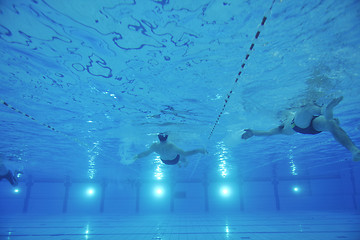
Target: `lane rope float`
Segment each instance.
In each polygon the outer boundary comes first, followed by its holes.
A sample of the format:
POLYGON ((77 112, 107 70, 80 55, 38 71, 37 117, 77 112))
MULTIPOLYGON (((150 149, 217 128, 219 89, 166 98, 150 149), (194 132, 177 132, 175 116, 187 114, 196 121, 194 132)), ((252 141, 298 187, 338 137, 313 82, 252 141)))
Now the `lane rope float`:
POLYGON ((3 100, 1 99, 0 98, 0 103, 4 105, 10 109, 30 119, 56 132, 60 133, 60 132, 56 130, 56 129, 49 125, 44 123, 42 123, 38 121, 33 117, 26 113, 25 113, 9 104, 3 100))
POLYGON ((60 131, 59 131, 50 125, 45 123, 40 122, 30 115, 14 107, 5 101, 1 99, 0 100, 0 104, 2 104, 8 108, 30 119, 38 124, 39 124, 53 131, 63 135, 79 144, 79 145, 87 148, 88 147, 87 144, 83 143, 77 139, 75 138, 73 138, 64 133, 60 131))
POLYGON ((270 15, 273 7, 276 0, 273 0, 271 5, 270 7, 264 15, 262 19, 261 23, 258 27, 257 31, 246 54, 244 59, 241 65, 241 68, 237 75, 232 87, 228 93, 225 99, 224 105, 223 105, 222 109, 218 115, 218 116, 209 135, 208 139, 210 139, 215 129, 218 124, 221 117, 234 90, 242 73, 243 72, 247 61, 250 56, 251 51, 252 52, 255 45, 256 41, 259 38, 260 34, 264 27, 266 21, 270 15))
MULTIPOLYGON (((14 107, 5 101, 0 98, 0 104, 2 104, 8 108, 30 119, 38 124, 39 124, 53 131, 62 135, 75 142, 80 146, 83 147, 89 151, 90 148, 89 145, 83 142, 76 138, 70 136, 60 131, 59 131, 53 127, 51 125, 40 122, 30 115, 14 107)), ((102 158, 109 159, 111 159, 110 158, 102 156, 102 158)), ((138 172, 136 169, 135 172, 138 172)))

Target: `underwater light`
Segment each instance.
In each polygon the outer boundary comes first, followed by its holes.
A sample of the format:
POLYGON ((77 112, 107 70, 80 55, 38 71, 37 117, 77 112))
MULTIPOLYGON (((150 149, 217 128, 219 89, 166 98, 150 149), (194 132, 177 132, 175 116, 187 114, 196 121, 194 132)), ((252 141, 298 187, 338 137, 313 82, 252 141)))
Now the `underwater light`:
POLYGON ((298 187, 294 187, 293 190, 295 192, 299 192, 300 190, 300 188, 298 187))
POLYGON ((221 190, 221 195, 225 197, 228 196, 229 196, 230 192, 230 189, 227 187, 222 187, 221 190))
POLYGON ((164 192, 163 188, 159 187, 158 186, 155 190, 155 195, 157 196, 161 196, 165 193, 164 192))
POLYGON ((90 237, 88 235, 89 233, 89 225, 87 225, 86 228, 85 234, 85 238, 86 240, 90 237))
POLYGON ((21 191, 17 188, 15 188, 14 191, 14 193, 19 193, 21 191))
POLYGON ((88 190, 87 188, 87 195, 90 196, 94 195, 95 191, 93 188, 89 188, 88 190))

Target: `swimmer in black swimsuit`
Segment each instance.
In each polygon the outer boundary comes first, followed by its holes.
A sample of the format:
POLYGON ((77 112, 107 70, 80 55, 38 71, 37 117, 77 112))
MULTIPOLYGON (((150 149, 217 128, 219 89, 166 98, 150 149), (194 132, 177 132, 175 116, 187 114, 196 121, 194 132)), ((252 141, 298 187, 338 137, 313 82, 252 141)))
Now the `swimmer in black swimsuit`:
POLYGON ((205 154, 207 150, 203 149, 197 149, 189 151, 185 151, 179 148, 173 144, 167 141, 168 135, 164 133, 159 133, 158 136, 160 142, 158 143, 153 143, 148 150, 137 155, 131 160, 125 160, 127 159, 122 160, 122 163, 126 165, 132 163, 138 159, 141 158, 145 157, 149 155, 154 152, 160 155, 160 158, 163 163, 167 165, 178 165, 179 167, 182 165, 186 166, 187 164, 186 157, 192 155, 200 153, 205 154))
POLYGON ((4 179, 8 180, 11 185, 13 186, 17 186, 18 184, 17 178, 16 178, 10 170, 8 170, 8 172, 6 174, 2 175, 0 175, 0 182, 3 178, 4 179))
POLYGON ((321 107, 314 105, 309 105, 302 108, 296 112, 294 117, 286 121, 280 126, 276 128, 272 129, 268 131, 261 131, 249 129, 245 129, 245 133, 242 135, 242 139, 247 139, 253 136, 269 136, 279 134, 283 134, 290 135, 296 132, 304 134, 310 134, 314 135, 326 131, 330 132, 337 141, 352 153, 353 161, 360 161, 360 149, 357 147, 355 145, 346 133, 339 125, 339 120, 333 117, 333 108, 339 104, 342 101, 343 97, 338 98, 334 99, 328 104, 324 110, 324 114, 323 115, 321 107))
POLYGON ((304 128, 302 128, 298 127, 295 123, 295 118, 292 120, 291 125, 293 130, 299 133, 306 134, 311 134, 313 135, 321 133, 323 131, 318 131, 314 128, 313 123, 314 120, 320 116, 313 116, 308 127, 304 128))
POLYGON ((10 170, 7 169, 5 165, 1 162, 2 160, 0 159, 0 182, 2 179, 6 179, 14 187, 18 185, 18 182, 17 177, 18 173, 22 173, 18 171, 15 171, 14 175, 10 170))
POLYGON ((179 163, 180 159, 180 155, 178 153, 177 156, 172 160, 165 160, 161 159, 162 162, 167 165, 175 165, 179 163))

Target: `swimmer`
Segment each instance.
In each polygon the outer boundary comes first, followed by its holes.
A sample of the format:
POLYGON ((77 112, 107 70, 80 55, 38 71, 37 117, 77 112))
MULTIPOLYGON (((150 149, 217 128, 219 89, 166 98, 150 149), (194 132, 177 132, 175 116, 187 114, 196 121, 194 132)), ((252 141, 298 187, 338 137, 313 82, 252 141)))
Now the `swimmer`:
POLYGON ((205 149, 197 149, 189 151, 185 151, 179 148, 173 144, 167 141, 168 135, 164 133, 160 133, 158 136, 160 142, 153 143, 148 150, 134 156, 132 160, 125 160, 121 162, 127 165, 132 163, 136 161, 137 159, 145 157, 149 155, 154 152, 160 155, 160 158, 163 163, 167 165, 178 165, 180 168, 182 165, 187 166, 188 163, 185 157, 193 155, 200 153, 203 154, 207 153, 205 149))
POLYGON ((0 182, 3 178, 4 179, 8 180, 11 185, 15 187, 16 186, 18 185, 17 176, 17 175, 22 172, 16 171, 15 171, 14 175, 11 171, 6 168, 5 164, 2 163, 2 160, 0 156, 0 182))
POLYGON ((268 131, 261 131, 250 129, 245 129, 245 133, 242 135, 242 139, 247 139, 253 136, 268 136, 280 134, 290 135, 295 133, 310 134, 314 135, 326 131, 330 132, 337 141, 352 153, 353 161, 360 161, 360 149, 357 147, 355 145, 346 133, 339 125, 339 120, 333 117, 333 111, 334 107, 338 105, 342 101, 343 97, 333 99, 323 110, 320 106, 314 105, 307 105, 303 107, 295 113, 293 117, 289 118, 283 124, 276 128, 272 129, 268 131))

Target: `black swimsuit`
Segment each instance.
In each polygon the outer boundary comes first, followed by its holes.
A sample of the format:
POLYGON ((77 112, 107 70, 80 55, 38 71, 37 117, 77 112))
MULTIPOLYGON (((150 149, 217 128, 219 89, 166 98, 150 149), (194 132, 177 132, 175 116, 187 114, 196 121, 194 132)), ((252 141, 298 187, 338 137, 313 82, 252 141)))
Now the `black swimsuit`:
POLYGON ((8 173, 2 176, 0 176, 0 180, 4 179, 3 178, 7 179, 10 183, 11 185, 16 186, 18 183, 16 177, 14 177, 14 176, 10 170, 7 172, 8 173))
POLYGON ((173 160, 165 160, 161 159, 161 160, 164 164, 171 165, 175 165, 179 162, 180 158, 180 157, 179 153, 173 160))
POLYGON ((313 124, 314 119, 315 119, 319 116, 313 116, 312 121, 311 119, 310 125, 306 128, 301 128, 295 125, 294 119, 293 119, 291 124, 294 131, 295 131, 299 133, 306 134, 313 134, 313 135, 321 133, 321 131, 316 131, 318 130, 314 129, 313 124))

